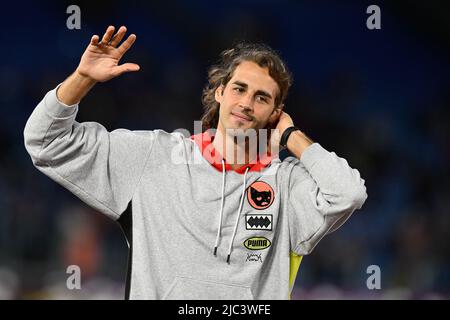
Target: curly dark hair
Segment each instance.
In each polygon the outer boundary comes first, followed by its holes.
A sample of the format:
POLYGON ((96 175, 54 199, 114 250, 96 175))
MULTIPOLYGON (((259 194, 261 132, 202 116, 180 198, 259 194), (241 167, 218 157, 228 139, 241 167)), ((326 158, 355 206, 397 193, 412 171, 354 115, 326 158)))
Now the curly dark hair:
POLYGON ((225 50, 221 53, 219 62, 211 67, 208 72, 208 83, 203 90, 202 101, 204 109, 204 113, 201 119, 203 130, 213 129, 217 127, 219 118, 219 104, 215 99, 215 92, 218 87, 226 85, 232 77, 235 69, 242 61, 250 61, 255 63, 264 68, 268 68, 269 73, 278 85, 279 91, 275 99, 275 107, 282 107, 287 95, 288 90, 292 83, 292 77, 285 64, 274 50, 263 44, 257 44, 239 43, 234 48, 225 50))

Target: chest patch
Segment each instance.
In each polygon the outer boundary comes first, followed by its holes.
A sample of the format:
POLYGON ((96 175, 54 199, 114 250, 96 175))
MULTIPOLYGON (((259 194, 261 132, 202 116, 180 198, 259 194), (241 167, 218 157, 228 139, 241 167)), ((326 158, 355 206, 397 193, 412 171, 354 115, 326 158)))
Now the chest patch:
POLYGON ((261 181, 256 181, 249 186, 247 190, 247 198, 250 205, 254 208, 258 210, 263 210, 268 208, 273 202, 275 194, 271 186, 265 182, 261 181))
POLYGON ((261 230, 272 231, 272 225, 273 215, 271 214, 247 214, 245 215, 246 225, 246 230, 261 230))

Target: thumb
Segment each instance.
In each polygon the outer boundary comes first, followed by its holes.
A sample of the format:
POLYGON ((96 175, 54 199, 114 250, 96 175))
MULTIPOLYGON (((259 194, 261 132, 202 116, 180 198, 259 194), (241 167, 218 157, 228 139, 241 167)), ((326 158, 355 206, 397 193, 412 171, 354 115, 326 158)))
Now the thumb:
POLYGON ((117 76, 127 72, 133 72, 138 71, 140 70, 140 66, 138 64, 132 63, 125 63, 121 65, 114 68, 114 75, 117 76))

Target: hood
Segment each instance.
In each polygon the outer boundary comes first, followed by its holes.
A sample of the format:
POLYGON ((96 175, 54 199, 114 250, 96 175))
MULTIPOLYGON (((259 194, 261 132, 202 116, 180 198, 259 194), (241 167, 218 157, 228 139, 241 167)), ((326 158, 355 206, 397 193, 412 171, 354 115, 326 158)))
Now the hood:
MULTIPOLYGON (((212 143, 214 140, 214 136, 210 135, 206 130, 206 132, 200 133, 196 135, 192 135, 190 138, 196 142, 200 149, 203 156, 217 171, 221 172, 223 168, 222 167, 222 159, 225 164, 225 171, 233 170, 232 166, 226 162, 226 161, 215 149, 212 143)), ((242 166, 234 169, 235 172, 241 174, 245 173, 246 169, 249 168, 249 171, 260 171, 269 165, 272 159, 270 152, 261 156, 258 153, 256 162, 252 161, 253 163, 242 166)))

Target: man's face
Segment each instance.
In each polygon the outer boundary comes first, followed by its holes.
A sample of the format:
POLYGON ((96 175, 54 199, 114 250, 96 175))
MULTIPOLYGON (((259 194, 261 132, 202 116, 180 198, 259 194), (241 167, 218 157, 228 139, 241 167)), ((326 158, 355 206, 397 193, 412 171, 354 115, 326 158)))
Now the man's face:
POLYGON ((221 86, 216 90, 215 99, 220 105, 218 129, 224 132, 227 129, 241 129, 246 130, 252 128, 257 130, 266 127, 269 122, 272 123, 277 120, 282 108, 275 108, 275 98, 278 93, 279 88, 274 79, 270 76, 267 68, 263 68, 254 62, 246 61, 242 61, 236 68, 232 77, 225 87, 221 86))

